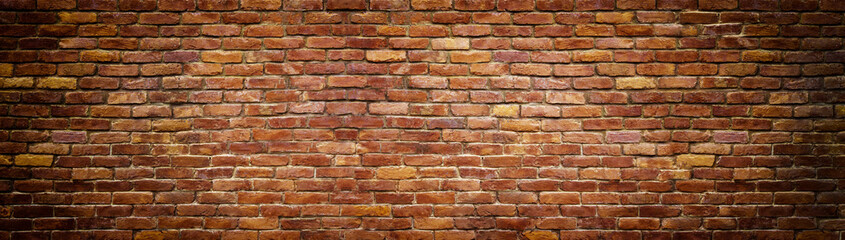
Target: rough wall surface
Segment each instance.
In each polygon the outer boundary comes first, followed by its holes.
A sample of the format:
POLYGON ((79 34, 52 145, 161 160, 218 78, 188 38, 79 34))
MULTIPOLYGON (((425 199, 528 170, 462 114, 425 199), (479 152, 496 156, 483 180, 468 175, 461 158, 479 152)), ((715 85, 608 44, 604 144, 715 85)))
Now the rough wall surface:
POLYGON ((4 0, 0 2, 0 215, 0 239, 169 239, 600 239, 841 239, 845 227, 845 89, 843 40, 845 0, 194 0, 4 0))

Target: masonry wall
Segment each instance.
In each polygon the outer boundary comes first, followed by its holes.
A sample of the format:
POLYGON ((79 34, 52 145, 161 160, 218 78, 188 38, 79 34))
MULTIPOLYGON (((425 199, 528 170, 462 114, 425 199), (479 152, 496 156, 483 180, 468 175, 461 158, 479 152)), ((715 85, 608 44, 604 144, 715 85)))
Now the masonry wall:
POLYGON ((845 54, 843 48, 845 0, 360 0, 2 0, 0 10, 0 239, 519 239, 842 239, 845 228, 845 54))

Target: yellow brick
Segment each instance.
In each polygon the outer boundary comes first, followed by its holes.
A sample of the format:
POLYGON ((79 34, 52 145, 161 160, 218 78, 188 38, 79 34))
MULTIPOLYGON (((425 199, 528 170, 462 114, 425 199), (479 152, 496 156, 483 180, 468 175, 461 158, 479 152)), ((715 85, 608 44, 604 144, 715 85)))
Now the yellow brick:
POLYGON ((701 167, 705 167, 712 166, 715 161, 715 155, 700 155, 688 154, 684 154, 677 156, 676 161, 676 165, 682 168, 701 167))
POLYGON ((21 77, 17 78, 4 78, 0 81, 2 81, 0 85, 3 88, 31 88, 33 85, 33 78, 29 77, 21 77))
POLYGON ((115 62, 119 61, 120 57, 119 52, 115 51, 90 50, 86 51, 81 51, 80 56, 81 61, 88 62, 115 62))
POLYGON ((42 155, 26 154, 22 154, 15 157, 15 165, 22 166, 51 166, 53 159, 53 155, 42 155))
POLYGON ((407 34, 407 32, 406 28, 397 26, 379 26, 377 30, 377 31, 379 35, 390 36, 402 36, 406 34, 407 34))
POLYGON ((751 51, 746 51, 743 53, 742 60, 748 62, 771 62, 780 60, 780 56, 779 52, 772 51, 758 50, 753 50, 751 51))
POLYGON ((77 79, 73 78, 49 77, 45 78, 38 79, 36 87, 38 88, 51 89, 77 89, 77 79))
POLYGON ((379 179, 406 179, 415 178, 416 174, 416 169, 411 167, 384 167, 386 168, 381 168, 377 170, 377 175, 379 179))
POLYGON ((519 106, 517 105, 496 105, 495 107, 494 105, 492 112, 493 112, 493 116, 502 117, 517 117, 519 114, 519 106))
POLYGON ((178 232, 176 231, 142 231, 144 232, 140 232, 135 236, 134 240, 158 240, 173 239, 177 239, 178 237, 178 232))
POLYGON ((557 240, 558 238, 557 234, 547 231, 525 231, 524 233, 523 231, 523 235, 526 239, 533 240, 557 240))
POLYGON ((540 128, 540 122, 536 120, 524 119, 503 119, 500 123, 500 129, 507 131, 538 131, 540 128))
POLYGON ((449 229, 454 227, 454 222, 452 218, 432 218, 423 217, 419 218, 414 218, 414 226, 418 229, 434 230, 435 229, 449 229))
POLYGON ((603 50, 590 50, 588 51, 580 51, 575 53, 575 60, 581 62, 604 62, 612 60, 612 52, 603 50))
POLYGON ((466 49, 470 49, 470 43, 468 38, 440 38, 436 39, 431 39, 431 45, 432 49, 437 50, 449 50, 466 49))
POLYGON ((622 13, 616 12, 601 12, 596 14, 596 22, 601 23, 624 23, 631 22, 634 16, 634 12, 626 12, 622 13))
POLYGON ((845 105, 837 105, 836 108, 836 115, 837 117, 841 117, 845 116, 845 105))
POLYGON ((12 157, 7 155, 0 155, 0 165, 11 165, 12 163, 12 157))
POLYGON ((639 158, 637 161, 637 166, 641 168, 662 168, 664 169, 669 168, 673 168, 674 164, 674 163, 673 159, 666 157, 655 157, 653 158, 639 158))
POLYGON ((96 13, 90 12, 85 13, 79 12, 62 12, 58 14, 61 22, 66 23, 93 23, 97 21, 97 17, 96 13))
POLYGON ((690 179, 691 177, 691 172, 693 171, 687 170, 666 170, 661 172, 661 176, 659 178, 660 180, 681 179, 690 179))
POLYGON ((342 215, 345 216, 390 216, 390 207, 385 205, 379 206, 358 205, 356 206, 344 206, 342 209, 342 215))
POLYGON ((656 83, 653 78, 637 77, 633 77, 629 78, 617 78, 616 83, 616 89, 649 89, 656 88, 656 83))
POLYGON ((398 62, 406 60, 406 55, 404 51, 379 50, 377 51, 370 51, 366 52, 366 60, 373 62, 398 62))
POLYGON ((0 76, 4 77, 8 77, 12 75, 13 71, 13 65, 11 64, 0 64, 0 76))

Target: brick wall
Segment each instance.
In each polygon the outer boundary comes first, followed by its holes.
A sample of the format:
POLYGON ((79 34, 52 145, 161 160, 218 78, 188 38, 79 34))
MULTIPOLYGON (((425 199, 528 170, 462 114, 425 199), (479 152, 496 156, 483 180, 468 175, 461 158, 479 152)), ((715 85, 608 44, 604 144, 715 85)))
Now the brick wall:
POLYGON ((0 239, 170 239, 518 239, 840 239, 845 229, 845 52, 843 48, 845 0, 216 0, 2 0, 0 12, 0 239))

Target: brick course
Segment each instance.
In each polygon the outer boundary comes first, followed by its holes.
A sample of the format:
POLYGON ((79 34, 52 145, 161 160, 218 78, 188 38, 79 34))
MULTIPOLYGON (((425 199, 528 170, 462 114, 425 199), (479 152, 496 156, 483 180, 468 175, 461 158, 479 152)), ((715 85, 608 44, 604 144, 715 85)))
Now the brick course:
POLYGON ((845 19, 845 2, 838 0, 2 0, 0 8, 0 239, 668 239, 845 239, 845 19))

